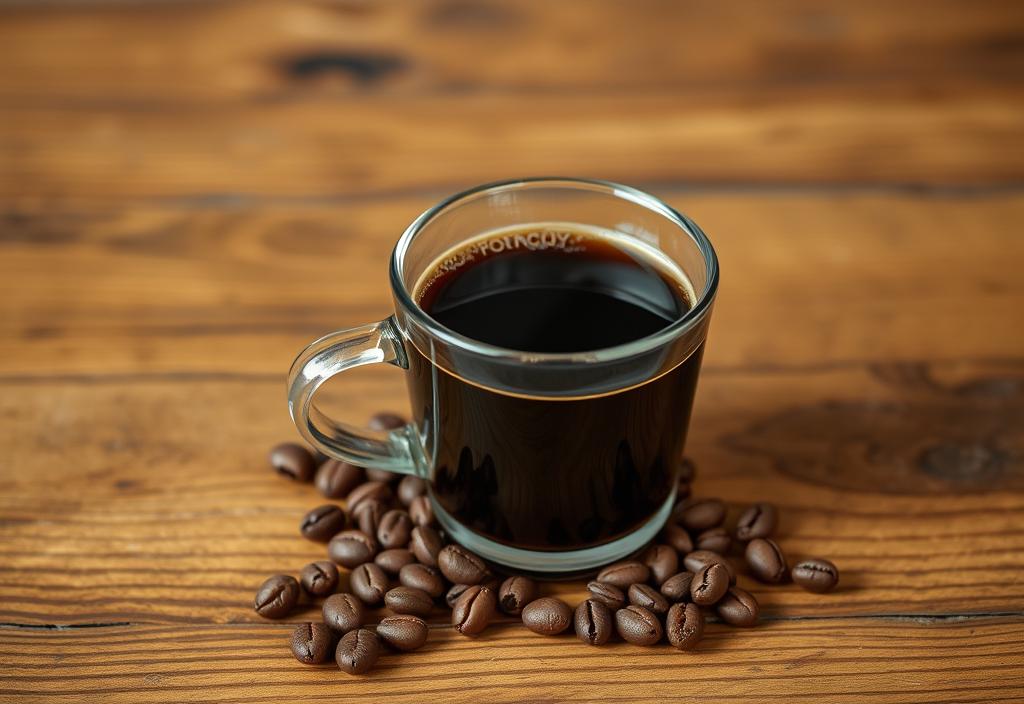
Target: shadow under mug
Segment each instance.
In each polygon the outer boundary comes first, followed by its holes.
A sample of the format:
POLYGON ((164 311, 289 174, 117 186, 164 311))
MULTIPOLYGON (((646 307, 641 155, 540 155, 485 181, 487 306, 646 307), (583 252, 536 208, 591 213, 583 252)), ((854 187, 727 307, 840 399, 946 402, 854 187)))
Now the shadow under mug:
MULTIPOLYGON (((513 570, 551 576, 589 571, 634 553, 655 537, 671 513, 702 352, 718 282, 718 263, 710 242, 694 223, 658 199, 633 188, 602 181, 540 177, 485 185, 449 198, 418 217, 401 236, 391 257, 390 278, 396 313, 381 322, 332 333, 310 344, 293 362, 288 381, 290 413, 300 433, 325 455, 361 466, 424 477, 437 520, 451 538, 488 560, 513 570), (618 246, 629 248, 686 280, 693 299, 686 315, 653 334, 615 347, 576 353, 532 353, 493 346, 464 336, 440 324, 416 304, 414 287, 440 260, 467 241, 509 226, 536 224, 540 233, 555 222, 613 233, 618 246), (406 370, 412 414, 410 425, 378 434, 329 418, 313 402, 320 384, 348 368, 384 362, 406 370)), ((518 245, 496 235, 493 247, 518 245)), ((540 234, 533 244, 544 247, 540 234)))

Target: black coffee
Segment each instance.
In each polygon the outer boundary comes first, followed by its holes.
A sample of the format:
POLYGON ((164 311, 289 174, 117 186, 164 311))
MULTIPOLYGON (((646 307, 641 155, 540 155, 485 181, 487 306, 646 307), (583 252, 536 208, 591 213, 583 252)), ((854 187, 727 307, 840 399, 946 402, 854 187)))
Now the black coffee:
MULTIPOLYGON (((428 446, 434 454, 434 494, 442 506, 463 524, 493 540, 528 549, 584 548, 617 539, 648 520, 668 498, 681 458, 702 352, 699 347, 684 363, 648 382, 625 391, 578 399, 522 398, 481 388, 431 364, 418 353, 411 354, 409 382, 417 424, 428 429, 428 446)), ((691 305, 687 286, 636 250, 620 247, 609 237, 563 227, 527 228, 482 240, 448 256, 424 277, 416 291, 419 305, 443 325, 475 340, 515 350, 543 353, 590 351, 619 345, 653 334, 683 316, 691 305)))

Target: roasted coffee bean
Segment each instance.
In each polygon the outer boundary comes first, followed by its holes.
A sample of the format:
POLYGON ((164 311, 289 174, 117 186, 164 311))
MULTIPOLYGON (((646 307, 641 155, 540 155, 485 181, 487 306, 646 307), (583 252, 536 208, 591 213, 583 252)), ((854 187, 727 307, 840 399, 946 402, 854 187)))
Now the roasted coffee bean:
POLYGON ((358 505, 357 508, 351 515, 354 522, 362 532, 369 536, 376 536, 378 528, 383 516, 388 510, 387 505, 380 501, 375 499, 369 499, 361 501, 358 505))
POLYGON ((634 605, 641 606, 658 615, 663 615, 668 611, 669 605, 669 601, 652 586, 645 584, 634 584, 629 587, 628 594, 629 602, 634 605))
POLYGON ((384 514, 377 529, 377 537, 381 546, 388 549, 405 547, 408 543, 413 526, 411 519, 404 510, 395 509, 384 514))
POLYGON ((660 585, 669 577, 678 571, 678 556, 675 550, 668 545, 656 544, 651 546, 642 554, 641 561, 650 568, 650 577, 653 583, 660 585))
POLYGON ((759 605, 755 598, 747 591, 738 587, 734 587, 729 589, 725 596, 720 599, 715 606, 718 616, 725 622, 734 626, 752 626, 757 622, 759 615, 759 605))
POLYGON ((363 469, 343 461, 331 459, 322 464, 316 472, 315 485, 321 494, 329 498, 342 498, 349 494, 353 489, 365 480, 365 473, 363 469))
POLYGON ((323 622, 333 630, 342 633, 347 633, 358 628, 365 623, 366 619, 365 609, 362 601, 352 594, 346 593, 338 593, 327 597, 322 606, 323 622))
POLYGON ((615 586, 626 590, 631 584, 647 582, 650 577, 650 570, 647 565, 636 561, 624 561, 616 563, 605 568, 598 574, 597 581, 615 586))
POLYGON ((725 520, 726 506, 721 500, 714 498, 705 499, 690 499, 680 505, 677 515, 679 524, 691 531, 703 531, 719 525, 725 520))
POLYGON ((374 559, 374 562, 390 575, 397 576, 403 567, 415 563, 416 559, 412 552, 407 549, 401 548, 393 548, 378 553, 374 559))
POLYGON ((745 542, 757 538, 768 538, 774 533, 777 523, 777 512, 774 506, 768 503, 759 503, 751 506, 742 513, 738 520, 735 531, 735 536, 738 541, 745 542))
POLYGON ((666 617, 666 631, 669 643, 680 650, 692 650, 702 638, 705 620, 703 613, 698 606, 692 603, 676 603, 671 606, 666 617))
POLYGON ((746 545, 745 556, 748 567, 755 578, 766 583, 779 583, 785 580, 788 573, 788 565, 784 554, 779 546, 772 539, 754 538, 746 545))
POLYGON ((536 599, 538 590, 537 585, 533 580, 523 576, 513 576, 506 579, 500 586, 498 590, 498 604, 502 612, 511 615, 519 615, 527 604, 536 599))
POLYGON ((310 510, 303 518, 300 525, 300 530, 303 536, 310 540, 326 543, 335 535, 345 528, 346 522, 346 515, 340 507, 330 504, 326 504, 310 510))
POLYGON ((360 530, 343 530, 331 539, 327 546, 327 556, 343 567, 354 569, 365 562, 369 562, 377 552, 377 541, 360 530))
POLYGON ((679 481, 684 481, 688 483, 692 483, 696 477, 697 472, 695 463, 690 459, 684 457, 681 461, 678 471, 677 477, 679 481))
POLYGON ((337 586, 339 579, 339 573, 334 563, 327 561, 316 561, 303 567, 300 573, 300 583, 304 590, 312 596, 325 596, 333 593, 337 586))
POLYGON ((305 623, 297 625, 292 633, 290 642, 292 653, 299 662, 306 664, 320 664, 329 660, 332 653, 334 635, 326 625, 321 623, 305 623))
POLYGON ((420 589, 433 598, 437 598, 445 594, 445 584, 439 570, 433 567, 417 563, 412 563, 402 567, 399 573, 399 582, 404 586, 420 589))
POLYGON ((698 534, 694 542, 697 550, 706 550, 719 553, 724 555, 729 549, 732 543, 732 539, 728 531, 723 527, 715 527, 704 531, 698 534))
POLYGON ((420 618, 410 615, 399 615, 382 618, 376 629, 377 635, 384 643, 400 651, 410 651, 418 649, 424 645, 428 637, 428 628, 426 623, 420 618))
POLYGON ((398 498, 402 505, 409 507, 416 497, 424 495, 427 489, 427 484, 425 480, 419 477, 411 475, 404 476, 398 485, 397 494, 398 498))
POLYGON ((495 593, 490 589, 477 585, 470 585, 460 595, 454 605, 452 613, 452 623, 456 630, 464 635, 475 636, 484 630, 495 612, 497 601, 495 593))
POLYGON ((409 514, 414 523, 418 526, 429 526, 433 524, 435 520, 433 509, 429 499, 426 495, 422 495, 413 499, 409 506, 409 514))
POLYGON ((388 591, 384 596, 385 606, 397 614, 408 614, 420 616, 428 615, 433 608, 433 600, 427 592, 416 588, 404 586, 398 586, 388 591))
POLYGON ((368 420, 368 427, 372 430, 380 432, 388 430, 394 430, 406 425, 408 422, 403 416, 389 411, 383 411, 375 414, 368 420))
POLYGON ((447 592, 445 596, 445 602, 449 608, 454 608, 455 604, 465 591, 469 589, 472 585, 460 584, 454 584, 447 592))
POLYGON ((612 630, 612 612, 605 604, 595 599, 588 599, 578 605, 575 611, 574 618, 575 633, 580 641, 591 645, 603 645, 609 640, 612 630))
POLYGON ((491 577, 484 561, 476 555, 457 544, 451 544, 441 549, 437 557, 437 564, 444 576, 451 582, 461 584, 478 584, 491 577))
POLYGON ((357 566, 350 574, 350 587, 353 593, 369 606, 374 606, 381 603, 389 587, 389 582, 386 574, 379 566, 371 562, 357 566))
POLYGON ((696 574, 705 566, 713 562, 717 562, 723 565, 729 574, 730 584, 736 584, 736 571, 730 560, 724 556, 712 551, 704 550, 698 550, 686 555, 683 561, 685 569, 696 574))
POLYGON ((274 470, 281 475, 299 482, 310 482, 313 478, 316 467, 312 454, 304 447, 295 443, 283 443, 273 447, 269 454, 269 461, 274 470))
POLYGON ((355 515, 361 502, 373 499, 388 505, 393 499, 393 494, 388 484, 381 481, 368 481, 354 488, 346 497, 346 502, 349 512, 355 515))
POLYGON ((375 633, 366 629, 359 629, 346 633, 339 642, 335 652, 336 661, 340 669, 346 673, 355 675, 364 674, 370 670, 377 661, 380 651, 380 643, 375 633))
POLYGON ((438 566, 438 556, 445 544, 435 529, 428 525, 418 525, 412 529, 409 547, 417 559, 423 564, 434 567, 438 566))
POLYGON ((282 618, 288 615, 296 604, 300 595, 299 584, 295 578, 289 575, 278 574, 270 577, 263 582, 257 591, 254 601, 254 609, 260 616, 273 619, 282 618))
POLYGON ((668 523, 661 533, 660 540, 669 545, 681 555, 686 555, 694 550, 692 539, 688 531, 677 523, 668 523))
POLYGON ((551 636, 559 634, 568 628, 573 618, 573 611, 567 604, 559 599, 551 597, 545 597, 531 601, 522 610, 522 622, 530 630, 537 634, 551 636))
POLYGON ((688 571, 684 571, 672 576, 661 585, 660 592, 664 596, 671 602, 676 603, 690 601, 690 590, 694 574, 688 571))
POLYGON ((712 562, 696 573, 691 583, 691 600, 698 605, 707 606, 714 604, 725 594, 729 587, 729 575, 722 563, 712 562))
POLYGON ((817 558, 800 560, 792 569, 792 580, 805 589, 818 593, 822 593, 832 590, 839 582, 839 572, 835 565, 828 560, 817 558))
POLYGON ((377 482, 382 482, 390 485, 399 481, 402 475, 385 470, 377 469, 366 469, 366 476, 368 481, 377 482))
POLYGON ((587 589, 590 594, 591 598, 607 606, 611 611, 615 611, 625 606, 626 602, 626 595, 619 587, 612 585, 596 581, 592 581, 587 584, 587 589))
POLYGON ((614 613, 616 629, 622 639, 632 644, 646 646, 655 644, 661 639, 663 632, 663 627, 658 617, 646 608, 634 605, 630 605, 614 613))

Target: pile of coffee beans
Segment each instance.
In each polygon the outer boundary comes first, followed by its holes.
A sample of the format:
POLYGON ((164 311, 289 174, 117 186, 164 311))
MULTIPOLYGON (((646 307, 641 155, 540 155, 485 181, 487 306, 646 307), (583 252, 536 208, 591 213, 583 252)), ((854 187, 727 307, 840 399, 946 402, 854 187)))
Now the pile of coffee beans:
MULTIPOLYGON (((290 640, 295 659, 306 664, 323 664, 333 656, 339 668, 352 675, 369 672, 385 646, 397 651, 414 651, 428 642, 429 630, 425 618, 446 607, 454 630, 470 638, 480 635, 499 614, 519 618, 527 629, 542 636, 556 636, 570 630, 586 645, 603 645, 616 636, 632 645, 651 646, 664 640, 679 650, 693 650, 702 639, 706 613, 731 626, 751 627, 759 620, 759 606, 753 595, 736 585, 737 570, 728 554, 741 554, 748 574, 766 585, 790 580, 812 592, 828 592, 840 579, 835 564, 820 558, 803 559, 792 565, 774 537, 778 520, 775 507, 764 502, 747 507, 731 531, 725 528, 727 505, 719 499, 690 497, 695 465, 684 459, 680 472, 676 507, 657 541, 633 559, 606 566, 587 584, 588 598, 574 608, 559 598, 542 595, 539 583, 523 575, 498 576, 482 558, 448 540, 436 524, 423 479, 361 468, 314 454, 301 445, 286 443, 271 449, 269 462, 277 473, 297 482, 312 482, 327 499, 344 499, 345 507, 330 502, 311 509, 298 524, 302 537, 326 544, 328 559, 302 566, 298 580, 289 575, 272 575, 257 590, 253 608, 263 617, 277 619, 288 616, 298 604, 322 598, 322 622, 298 624, 290 640), (336 592, 340 581, 339 566, 348 571, 349 592, 336 592), (371 610, 382 607, 387 613, 373 627, 371 610)), ((377 430, 399 427, 406 421, 393 413, 378 413, 369 422, 377 430)))

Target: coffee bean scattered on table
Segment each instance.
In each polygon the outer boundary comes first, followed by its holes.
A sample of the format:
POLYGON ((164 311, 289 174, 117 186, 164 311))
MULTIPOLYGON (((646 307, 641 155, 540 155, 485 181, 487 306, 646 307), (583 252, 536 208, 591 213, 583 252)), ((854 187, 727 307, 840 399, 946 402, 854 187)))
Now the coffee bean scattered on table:
POLYGON ((403 566, 399 572, 399 581, 401 585, 422 590, 432 598, 440 598, 445 592, 445 583, 439 570, 416 562, 403 566))
POLYGON ((366 621, 365 609, 361 600, 351 593, 337 593, 326 598, 322 607, 322 614, 324 623, 333 630, 342 633, 347 633, 362 626, 366 621))
POLYGON ((328 555, 332 561, 349 569, 353 569, 366 562, 371 561, 378 551, 378 546, 375 540, 361 531, 349 529, 341 532, 334 536, 328 544, 328 555))
POLYGON ((263 617, 273 619, 282 618, 288 615, 296 604, 300 595, 300 589, 299 584, 295 578, 289 575, 280 574, 272 576, 264 581, 257 591, 254 601, 254 607, 257 613, 263 617))
POLYGON ((439 554, 444 546, 444 542, 436 530, 429 525, 418 525, 411 531, 409 547, 419 562, 432 567, 437 567, 439 554))
POLYGON ((428 639, 428 625, 421 619, 412 615, 398 615, 383 618, 376 628, 377 635, 384 643, 400 651, 411 651, 422 647, 428 639))
POLYGON ((386 482, 380 481, 368 481, 354 488, 346 497, 346 505, 349 511, 354 515, 358 512, 358 508, 361 502, 371 500, 376 500, 386 504, 390 503, 394 497, 390 487, 386 482))
POLYGON ((658 615, 663 615, 669 610, 669 603, 667 599, 653 587, 647 584, 632 584, 628 590, 628 598, 630 603, 634 605, 641 606, 658 615))
POLYGON ((470 585, 460 595, 454 605, 452 615, 452 623, 456 630, 464 635, 475 636, 482 632, 488 625, 496 609, 497 601, 495 593, 486 587, 478 585, 470 585))
POLYGON ((306 664, 321 664, 328 661, 331 657, 334 644, 334 635, 328 627, 321 623, 304 623, 296 626, 291 635, 290 644, 293 655, 300 662, 306 664))
POLYGON ((718 526, 724 521, 726 513, 726 505, 718 498, 704 498, 702 499, 689 499, 681 505, 678 511, 678 520, 681 525, 691 531, 703 531, 718 526))
POLYGON ((326 596, 334 593, 339 581, 339 574, 336 566, 331 561, 316 561, 303 567, 300 573, 300 585, 311 596, 326 596))
POLYGON ((387 504, 376 499, 367 499, 359 502, 355 510, 351 512, 351 516, 357 528, 367 535, 376 538, 378 529, 381 521, 384 515, 388 510, 387 504))
POLYGON ((696 536, 694 540, 694 545, 697 550, 706 550, 723 554, 727 553, 732 543, 732 539, 728 531, 723 527, 719 526, 705 530, 696 536))
POLYGON ((392 509, 383 515, 377 529, 377 539, 382 548, 388 549, 405 547, 409 542, 413 524, 407 512, 399 509, 392 509))
POLYGON ((671 606, 666 617, 666 633, 670 645, 681 650, 693 650, 702 638, 705 620, 703 613, 697 605, 692 603, 676 603, 671 606))
POLYGON ((745 551, 745 558, 748 566, 754 577, 763 582, 775 584, 783 581, 788 576, 788 567, 786 558, 782 550, 774 540, 763 538, 756 538, 747 543, 745 551))
POLYGON ((687 602, 691 600, 690 591, 694 573, 687 571, 683 571, 672 576, 661 585, 660 591, 669 601, 674 603, 687 602))
POLYGON ((691 583, 691 598, 692 602, 701 606, 709 606, 714 604, 725 594, 729 587, 729 575, 722 563, 713 562, 708 564, 695 575, 691 583))
POLYGON ((610 639, 613 628, 613 621, 612 612, 607 605, 596 599, 590 598, 579 604, 574 613, 574 624, 576 634, 579 640, 590 645, 603 645, 610 639))
POLYGON ((445 602, 449 608, 454 608, 455 604, 465 591, 468 590, 471 585, 461 584, 453 584, 445 594, 445 602))
POLYGON ((661 541, 675 549, 679 554, 684 555, 694 551, 694 545, 691 537, 688 531, 676 522, 669 522, 662 531, 660 538, 661 541))
POLYGON ((383 602, 385 593, 389 590, 389 580, 384 571, 376 563, 363 563, 354 569, 350 575, 350 590, 368 606, 374 606, 383 602))
POLYGON ((320 466, 316 473, 314 482, 316 487, 321 494, 328 498, 340 499, 348 495, 354 488, 365 480, 365 473, 363 469, 343 461, 330 459, 320 466))
POLYGON ((326 543, 335 535, 345 528, 347 520, 346 516, 341 507, 331 504, 325 504, 317 507, 309 511, 303 518, 300 525, 300 533, 309 540, 326 543))
POLYGON ((299 482, 308 482, 312 480, 316 469, 315 461, 311 452, 303 446, 295 443, 282 443, 272 448, 269 454, 269 463, 278 474, 299 482))
POLYGON ((792 572, 792 578, 795 583, 807 590, 818 593, 827 592, 835 588, 839 580, 839 572, 835 565, 828 560, 816 558, 802 560, 794 565, 792 572))
POLYGON ((569 627, 573 619, 573 610, 562 600, 552 597, 544 597, 530 602, 522 610, 522 622, 529 630, 541 635, 551 636, 560 634, 569 627))
POLYGON ((635 645, 649 646, 658 642, 663 634, 663 628, 660 619, 653 613, 647 609, 634 605, 630 605, 615 612, 614 618, 617 632, 622 639, 635 645))
POLYGON ((370 670, 377 661, 380 651, 380 645, 377 635, 372 631, 365 629, 356 629, 345 634, 338 643, 335 654, 336 661, 340 669, 349 674, 364 674, 370 670))
POLYGON ((484 562, 481 558, 459 545, 453 543, 446 546, 438 553, 437 563, 442 573, 449 581, 459 584, 478 584, 491 576, 484 562))
POLYGON ((418 526, 429 526, 433 524, 435 520, 434 512, 429 499, 426 495, 414 497, 409 506, 409 514, 414 523, 418 526))
POLYGON ((751 626, 758 622, 759 614, 759 606, 752 594, 739 587, 732 587, 715 605, 716 613, 727 624, 744 627, 751 626))
POLYGON ((777 527, 777 512, 774 506, 768 503, 758 503, 751 506, 742 513, 737 522, 735 532, 736 539, 742 542, 746 542, 756 538, 766 538, 771 537, 777 527))
POLYGON ((536 598, 538 590, 536 582, 526 577, 520 576, 513 576, 508 578, 500 585, 498 593, 498 603, 501 611, 510 615, 520 615, 524 607, 536 598))
POLYGON ((407 475, 399 482, 397 492, 398 499, 404 506, 409 507, 417 497, 425 495, 427 489, 427 485, 425 480, 419 477, 411 475, 407 475))
POLYGON ((417 588, 405 586, 398 586, 388 591, 384 596, 384 602, 388 609, 398 614, 404 614, 420 616, 427 616, 433 610, 433 601, 430 595, 426 592, 417 588))
POLYGON ((678 554, 671 546, 663 544, 653 544, 643 553, 641 560, 650 570, 650 578, 655 584, 660 586, 663 582, 678 571, 678 554))
POLYGON ((603 569, 597 576, 597 581, 617 587, 621 589, 626 589, 633 584, 647 582, 650 577, 650 570, 648 566, 639 561, 623 561, 611 565, 603 569))
POLYGON ((723 565, 729 576, 730 584, 735 584, 737 577, 735 568, 730 560, 724 556, 714 552, 706 550, 698 550, 686 555, 683 561, 685 569, 696 574, 705 566, 714 562, 723 565))
POLYGON ((588 583, 587 588, 591 598, 603 604, 613 611, 617 610, 625 606, 626 602, 626 596, 622 589, 616 586, 596 581, 592 581, 588 583))
POLYGON ((394 549, 383 550, 375 556, 374 561, 379 566, 387 573, 392 576, 398 576, 402 568, 408 565, 416 563, 416 559, 412 552, 404 548, 392 548, 394 549))

